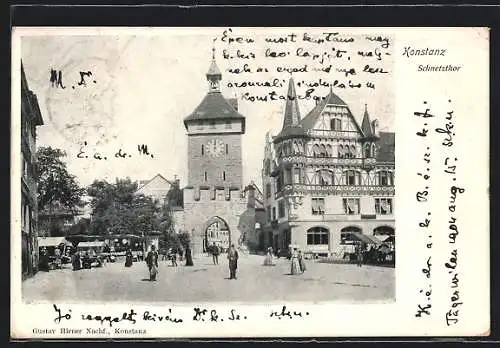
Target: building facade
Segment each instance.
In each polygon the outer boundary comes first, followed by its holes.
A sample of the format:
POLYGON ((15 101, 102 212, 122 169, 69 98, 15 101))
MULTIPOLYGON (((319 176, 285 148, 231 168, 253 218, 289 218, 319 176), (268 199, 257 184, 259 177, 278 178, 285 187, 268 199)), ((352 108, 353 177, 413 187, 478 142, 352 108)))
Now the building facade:
POLYGON ((355 119, 348 105, 331 90, 305 117, 301 118, 293 80, 290 79, 282 129, 277 136, 266 135, 266 142, 262 173, 264 194, 264 205, 266 209, 266 222, 262 229, 263 245, 287 251, 290 245, 299 247, 303 251, 329 257, 342 256, 354 237, 366 243, 381 241, 376 235, 386 236, 395 234, 394 205, 394 181, 395 169, 394 150, 395 140, 394 133, 377 131, 376 122, 372 122, 366 106, 361 126, 355 119))
POLYGON ((237 100, 224 98, 220 89, 221 73, 217 65, 213 54, 212 61, 206 76, 208 83, 208 91, 204 98, 192 113, 183 120, 188 138, 188 181, 184 191, 183 229, 191 234, 193 253, 201 253, 207 250, 208 246, 215 244, 225 249, 232 244, 243 249, 247 247, 247 235, 255 229, 255 209, 254 190, 251 185, 243 187, 242 144, 242 137, 245 133, 245 117, 239 113, 237 100))
POLYGON ((37 192, 36 169, 36 127, 44 124, 36 95, 30 90, 27 81, 22 63, 21 64, 21 161, 21 226, 22 274, 23 278, 30 276, 37 272, 39 256, 38 250, 37 227, 37 192))
POLYGON ((135 194, 142 194, 150 197, 157 201, 161 204, 163 204, 167 195, 171 188, 175 185, 180 186, 180 181, 176 178, 172 181, 167 179, 160 174, 156 174, 152 179, 148 180, 143 180, 139 181, 137 190, 135 194))

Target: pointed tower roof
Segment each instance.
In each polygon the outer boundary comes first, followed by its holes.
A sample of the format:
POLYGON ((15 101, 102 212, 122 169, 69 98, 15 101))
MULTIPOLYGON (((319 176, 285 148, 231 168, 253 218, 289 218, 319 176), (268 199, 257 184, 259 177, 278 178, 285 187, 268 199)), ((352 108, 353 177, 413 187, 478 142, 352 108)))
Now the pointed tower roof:
POLYGON ((293 78, 290 78, 289 83, 286 103, 283 124, 283 129, 289 126, 295 126, 299 125, 300 119, 300 113, 293 78))
POLYGON ((365 104, 365 109, 361 127, 363 133, 366 139, 367 138, 376 138, 375 132, 374 132, 370 118, 367 108, 367 104, 365 104))
POLYGON ((306 136, 301 124, 300 109, 299 111, 298 101, 295 89, 293 78, 290 78, 289 83, 286 102, 283 122, 283 126, 281 131, 273 140, 275 143, 287 138, 306 136))
POLYGON ((222 75, 215 61, 215 47, 212 50, 212 61, 209 69, 206 75, 207 79, 210 83, 209 91, 193 112, 184 119, 184 124, 187 130, 189 122, 194 122, 220 120, 228 120, 237 119, 242 121, 242 132, 245 133, 245 117, 238 112, 237 99, 225 99, 220 91, 219 82, 222 78, 222 75))
POLYGON ((222 76, 222 75, 216 63, 215 56, 215 48, 212 48, 212 59, 211 64, 207 73, 206 72, 207 79, 215 78, 216 79, 221 80, 222 76))

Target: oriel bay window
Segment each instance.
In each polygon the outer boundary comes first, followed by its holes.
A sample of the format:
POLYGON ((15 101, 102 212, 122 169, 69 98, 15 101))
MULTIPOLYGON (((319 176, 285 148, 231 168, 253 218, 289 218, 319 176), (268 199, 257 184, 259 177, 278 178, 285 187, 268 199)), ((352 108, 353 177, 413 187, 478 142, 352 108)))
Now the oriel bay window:
POLYGON ((392 214, 393 210, 392 198, 376 198, 375 201, 375 208, 376 214, 384 215, 391 214, 392 214))
POLYGON ((311 202, 312 204, 312 215, 323 215, 325 211, 325 202, 324 198, 312 198, 311 202))
POLYGON ((360 179, 360 173, 357 171, 352 170, 348 170, 343 173, 343 181, 345 185, 353 186, 354 185, 360 185, 361 180, 360 179))
POLYGON ((293 183, 292 182, 292 170, 291 168, 287 168, 283 171, 284 177, 284 183, 285 185, 293 183))
POLYGON ((282 188, 282 175, 280 172, 276 178, 276 192, 281 192, 282 188))
POLYGON ((321 227, 314 227, 307 230, 307 245, 328 245, 329 241, 329 233, 328 229, 321 227))
POLYGON ((360 214, 360 199, 358 198, 343 198, 343 205, 345 214, 350 215, 355 215, 360 214))
POLYGON ((298 184, 302 183, 301 182, 301 177, 300 168, 294 168, 293 171, 293 183, 298 184))
POLYGON ((388 171, 379 171, 378 173, 379 185, 382 186, 392 186, 393 184, 393 173, 388 171))
POLYGON ((326 186, 333 185, 333 177, 334 179, 333 172, 332 172, 328 170, 320 170, 316 172, 316 180, 317 178, 316 184, 320 185, 321 186, 326 186))

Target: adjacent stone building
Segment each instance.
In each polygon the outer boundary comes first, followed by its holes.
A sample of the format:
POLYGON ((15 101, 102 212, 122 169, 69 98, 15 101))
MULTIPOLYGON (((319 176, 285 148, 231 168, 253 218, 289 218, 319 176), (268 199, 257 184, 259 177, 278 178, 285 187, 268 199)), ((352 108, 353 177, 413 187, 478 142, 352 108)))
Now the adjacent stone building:
POLYGON ((36 95, 30 90, 27 81, 24 70, 23 64, 21 63, 21 162, 21 226, 22 274, 23 278, 30 276, 37 272, 39 256, 38 249, 37 228, 37 216, 38 212, 37 205, 36 157, 36 127, 44 124, 36 95))
POLYGON ((344 255, 345 247, 355 239, 368 243, 376 243, 395 232, 394 210, 395 140, 394 132, 377 132, 376 122, 372 122, 366 104, 361 126, 355 119, 348 105, 332 91, 324 98, 302 119, 296 96, 294 82, 290 78, 282 129, 276 137, 267 134, 262 174, 266 212, 266 222, 262 228, 261 244, 286 251, 290 245, 298 247, 304 251, 331 257, 344 255), (384 236, 376 239, 377 234, 384 236))

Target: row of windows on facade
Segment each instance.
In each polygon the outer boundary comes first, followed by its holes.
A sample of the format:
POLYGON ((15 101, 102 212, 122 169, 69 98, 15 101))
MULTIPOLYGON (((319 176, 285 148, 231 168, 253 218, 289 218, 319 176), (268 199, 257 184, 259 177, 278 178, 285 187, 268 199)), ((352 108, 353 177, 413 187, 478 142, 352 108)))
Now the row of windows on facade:
MULTIPOLYGON (((307 230, 307 245, 328 245, 330 237, 328 229, 321 227, 314 227, 307 230)), ((348 231, 343 230, 349 230, 349 227, 342 230, 340 234, 340 245, 353 244, 350 241, 349 235, 353 232, 359 232, 359 229, 355 227, 352 227, 352 232, 348 231)))
MULTIPOLYGON (((227 177, 226 173, 227 172, 223 171, 220 177, 221 180, 222 178, 222 181, 226 181, 227 177)), ((203 178, 206 183, 208 180, 208 172, 206 171, 205 170, 203 178)))
MULTIPOLYGON (((202 130, 206 127, 204 126, 208 126, 209 129, 215 129, 218 123, 216 121, 212 120, 213 121, 208 121, 206 124, 204 121, 200 121, 197 125, 197 129, 200 130, 202 130)), ((229 120, 228 120, 224 122, 226 130, 227 129, 232 129, 232 122, 229 120)))
MULTIPOLYGON (((345 186, 353 186, 362 185, 361 174, 359 171, 351 170, 347 170, 342 173, 342 176, 338 177, 331 171, 327 170, 322 170, 316 171, 315 175, 309 183, 305 182, 304 178, 301 174, 301 170, 297 168, 292 169, 285 169, 283 172, 283 180, 279 174, 276 178, 276 192, 280 192, 283 185, 296 184, 304 184, 324 186, 330 186, 334 185, 345 186)), ((377 181, 376 185, 381 186, 394 186, 394 176, 392 172, 388 171, 379 171, 377 174, 377 181)), ((268 199, 272 194, 271 184, 267 182, 265 191, 268 199)))
MULTIPOLYGON (((304 155, 306 154, 301 144, 294 142, 290 142, 283 144, 283 146, 277 150, 277 157, 280 157, 294 155, 304 155)), ((334 153, 334 147, 329 144, 313 144, 311 147, 310 156, 320 158, 335 158, 334 153)), ((341 145, 337 145, 337 154, 336 158, 348 159, 351 158, 360 158, 356 145, 341 145)), ((362 148, 364 158, 372 158, 376 157, 376 145, 373 143, 365 143, 362 148)))
MULTIPOLYGON (((378 215, 388 215, 393 214, 393 198, 375 198, 375 213, 378 215)), ((343 198, 343 212, 347 215, 359 215, 361 210, 359 198, 343 198)), ((278 216, 276 216, 276 207, 271 208, 269 205, 267 208, 267 219, 270 221, 285 217, 286 213, 285 201, 281 200, 278 203, 278 216)), ((326 210, 325 207, 325 198, 311 198, 311 215, 325 215, 326 210)))

